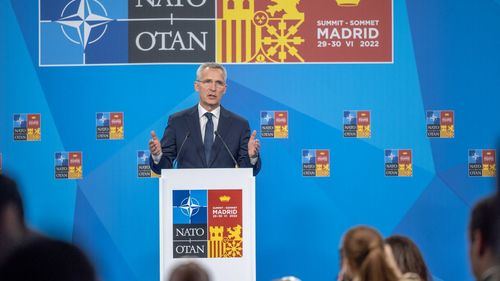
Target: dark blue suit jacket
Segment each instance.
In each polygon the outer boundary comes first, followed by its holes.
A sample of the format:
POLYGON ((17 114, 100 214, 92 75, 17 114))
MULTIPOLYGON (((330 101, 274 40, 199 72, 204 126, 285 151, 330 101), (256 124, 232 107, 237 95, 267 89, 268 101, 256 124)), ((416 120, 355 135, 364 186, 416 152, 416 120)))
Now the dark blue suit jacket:
MULTIPOLYGON (((162 156, 160 161, 157 165, 150 157, 150 167, 155 173, 160 174, 162 169, 168 169, 173 167, 174 160, 177 158, 177 168, 235 168, 234 163, 226 149, 224 147, 219 137, 216 136, 212 149, 211 155, 211 159, 206 159, 202 140, 198 110, 198 104, 196 106, 174 114, 169 117, 168 123, 161 141, 162 151, 162 156), (182 142, 186 139, 185 143, 179 155, 178 155, 182 142)), ((248 143, 250 136, 250 128, 247 120, 227 110, 221 106, 219 121, 217 130, 241 168, 253 168, 254 176, 258 174, 261 166, 260 156, 255 166, 251 165, 248 153, 248 143)))

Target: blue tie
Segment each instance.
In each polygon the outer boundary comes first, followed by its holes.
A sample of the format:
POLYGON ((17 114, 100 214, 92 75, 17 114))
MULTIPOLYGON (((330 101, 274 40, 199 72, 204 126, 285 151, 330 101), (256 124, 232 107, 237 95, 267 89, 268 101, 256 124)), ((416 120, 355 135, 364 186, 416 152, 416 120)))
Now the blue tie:
POLYGON ((212 146, 214 141, 213 139, 214 131, 214 126, 212 118, 213 114, 209 112, 208 112, 204 114, 207 118, 207 123, 205 128, 204 145, 205 154, 206 158, 207 166, 209 165, 210 158, 212 146))

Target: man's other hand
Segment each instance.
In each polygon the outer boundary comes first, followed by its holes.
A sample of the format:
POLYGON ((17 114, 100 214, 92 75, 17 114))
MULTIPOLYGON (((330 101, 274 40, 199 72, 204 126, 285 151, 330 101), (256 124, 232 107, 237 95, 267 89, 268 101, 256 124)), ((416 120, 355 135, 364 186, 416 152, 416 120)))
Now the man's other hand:
POLYGON ((255 130, 254 130, 251 135, 248 144, 248 153, 250 158, 254 158, 258 156, 260 149, 260 142, 259 140, 255 138, 257 133, 255 130))
POLYGON ((151 154, 152 155, 156 156, 160 155, 161 151, 161 146, 160 142, 157 137, 155 131, 151 131, 151 137, 152 137, 149 142, 149 150, 151 154))

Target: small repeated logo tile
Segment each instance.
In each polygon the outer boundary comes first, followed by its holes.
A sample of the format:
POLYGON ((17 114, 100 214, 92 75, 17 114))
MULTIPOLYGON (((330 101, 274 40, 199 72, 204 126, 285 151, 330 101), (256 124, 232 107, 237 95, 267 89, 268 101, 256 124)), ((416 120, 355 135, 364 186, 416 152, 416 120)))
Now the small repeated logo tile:
POLYGON ((261 137, 264 138, 288 138, 288 111, 261 111, 261 137))
POLYGON ((349 138, 371 138, 371 112, 367 110, 350 110, 348 111, 344 111, 343 122, 344 137, 349 138))
POLYGON ((23 113, 21 114, 13 114, 13 133, 14 141, 41 141, 41 114, 37 113, 23 113))
POLYGON ((469 176, 474 177, 492 177, 496 176, 496 149, 470 149, 468 155, 468 172, 469 176))
POLYGON ((150 153, 149 150, 140 150, 138 151, 137 152, 137 177, 140 178, 157 178, 160 176, 151 170, 149 162, 150 157, 150 153))
POLYGON ((330 177, 330 154, 329 150, 325 149, 302 149, 302 175, 308 177, 330 177))
POLYGON ((82 152, 55 152, 55 179, 82 179, 83 175, 83 165, 82 152))
POLYGON ((123 112, 97 112, 96 115, 96 139, 101 140, 119 140, 124 138, 124 116, 123 112))
POLYGON ((412 149, 386 149, 384 153, 385 171, 385 175, 388 176, 411 177, 413 173, 412 174, 413 169, 412 164, 412 149))
POLYGON ((430 110, 426 112, 427 136, 430 138, 454 138, 455 132, 454 122, 455 118, 454 115, 454 111, 448 110, 430 110))

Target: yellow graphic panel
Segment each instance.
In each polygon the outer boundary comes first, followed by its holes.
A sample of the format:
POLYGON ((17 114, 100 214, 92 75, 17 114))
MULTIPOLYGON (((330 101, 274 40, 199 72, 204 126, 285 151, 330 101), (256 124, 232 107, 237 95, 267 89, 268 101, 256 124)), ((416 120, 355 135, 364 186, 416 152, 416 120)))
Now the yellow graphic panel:
POLYGON ((29 141, 33 141, 40 140, 41 138, 41 129, 39 128, 28 128, 27 131, 27 140, 29 141))
POLYGON ((83 178, 82 177, 82 166, 74 167, 76 166, 70 166, 68 172, 68 178, 73 179, 83 178))
POLYGON ((286 124, 285 126, 275 125, 274 132, 274 137, 277 138, 288 138, 288 127, 286 124))
POLYGON ((124 133, 123 127, 112 127, 114 126, 110 127, 110 139, 123 139, 124 133))
POLYGON ((330 165, 328 164, 316 164, 316 176, 329 176, 330 174, 330 165))
POLYGON ((297 46, 304 44, 304 39, 300 36, 296 35, 304 21, 304 14, 297 9, 300 0, 271 0, 265 11, 255 11, 255 0, 223 0, 222 15, 216 22, 217 46, 216 60, 219 62, 278 62, 297 61, 304 62, 304 59, 300 56, 297 46))
POLYGON ((210 238, 208 248, 208 258, 222 258, 226 257, 228 258, 243 257, 243 252, 242 227, 238 225, 234 227, 230 227, 226 228, 222 226, 210 226, 209 230, 210 238))
POLYGON ((358 123, 357 128, 357 137, 360 138, 370 138, 371 136, 371 130, 370 125, 359 125, 358 123))
POLYGON ((496 165, 494 164, 483 164, 483 168, 482 173, 483 176, 493 177, 496 176, 496 165))
POLYGON ((454 138, 454 125, 441 125, 440 128, 440 137, 443 138, 454 138))
POLYGON ((398 175, 401 176, 412 176, 412 164, 399 164, 398 171, 398 175))

